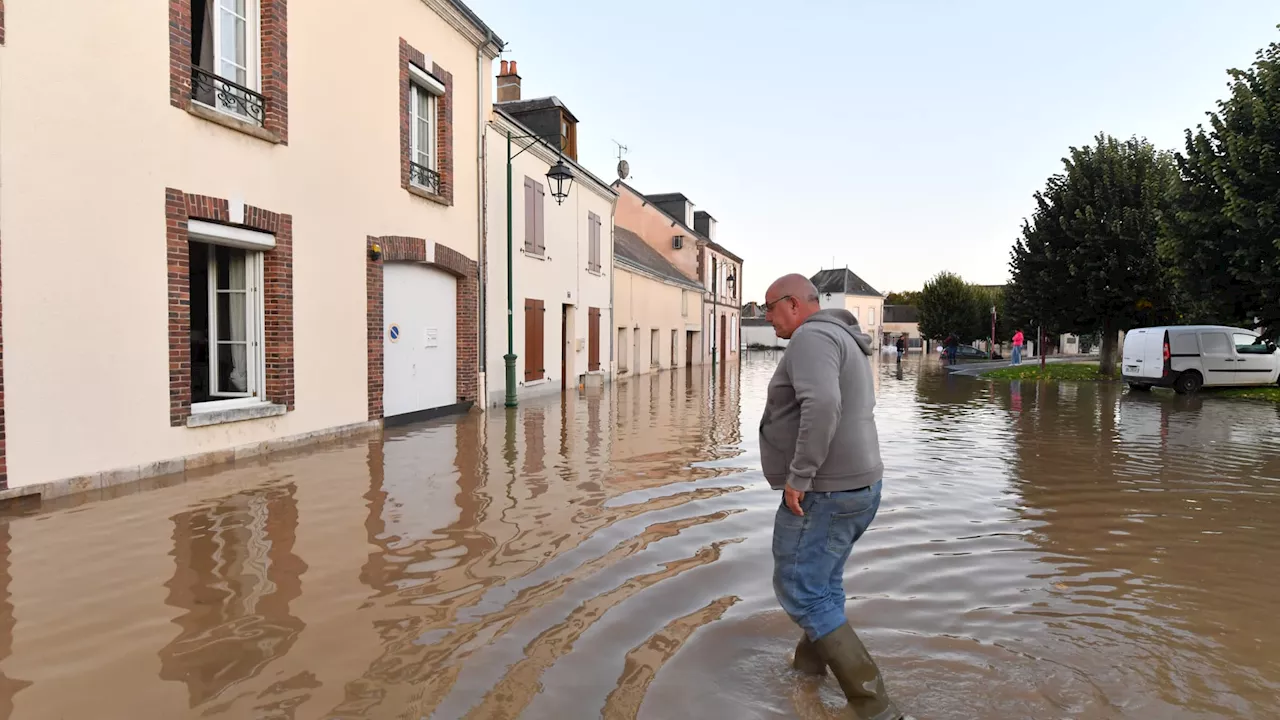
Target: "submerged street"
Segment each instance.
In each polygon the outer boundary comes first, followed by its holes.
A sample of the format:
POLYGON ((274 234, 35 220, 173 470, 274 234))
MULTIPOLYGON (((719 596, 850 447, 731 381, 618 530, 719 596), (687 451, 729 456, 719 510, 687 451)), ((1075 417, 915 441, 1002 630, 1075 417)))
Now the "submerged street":
MULTIPOLYGON (((643 376, 559 400, 527 401, 511 416, 499 410, 390 430, 384 435, 159 483, 11 514, 0 531, 0 718, 842 718, 844 701, 835 684, 802 678, 787 667, 798 631, 778 608, 771 589, 770 529, 778 500, 759 472, 755 430, 778 353, 756 352, 716 376, 707 367, 643 376)), ((1218 398, 1127 394, 1112 384, 1004 384, 944 375, 934 358, 910 357, 902 366, 878 358, 878 426, 886 466, 883 506, 846 568, 850 619, 880 663, 890 690, 905 710, 931 720, 1030 718, 1257 718, 1280 714, 1280 626, 1272 620, 1280 550, 1280 449, 1277 407, 1218 398)))

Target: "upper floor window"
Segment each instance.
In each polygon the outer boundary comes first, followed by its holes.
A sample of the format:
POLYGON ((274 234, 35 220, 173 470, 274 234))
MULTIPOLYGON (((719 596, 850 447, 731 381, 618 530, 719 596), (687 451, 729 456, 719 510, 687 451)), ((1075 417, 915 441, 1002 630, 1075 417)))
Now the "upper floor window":
POLYGON ((410 81, 409 116, 410 130, 409 156, 410 184, 434 193, 439 193, 440 181, 437 146, 438 132, 438 120, 437 105, 439 96, 444 95, 444 85, 430 74, 411 63, 409 67, 410 81))
POLYGON ((601 256, 601 229, 602 225, 600 217, 594 213, 589 213, 588 218, 588 270, 594 272, 600 272, 602 267, 601 256))
POLYGON ((544 208, 545 204, 545 190, 542 184, 526 176, 524 183, 524 209, 525 223, 524 252, 542 257, 546 252, 544 232, 545 226, 544 208))
POLYGON ((192 16, 192 32, 191 36, 192 96, 195 101, 260 126, 266 122, 265 99, 261 93, 259 0, 191 0, 192 16))
POLYGON ((875 308, 869 308, 868 324, 874 326, 876 322, 876 312, 875 308))
POLYGON ((561 118, 560 137, 561 149, 564 154, 577 161, 576 132, 576 122, 571 121, 568 116, 562 113, 561 118))

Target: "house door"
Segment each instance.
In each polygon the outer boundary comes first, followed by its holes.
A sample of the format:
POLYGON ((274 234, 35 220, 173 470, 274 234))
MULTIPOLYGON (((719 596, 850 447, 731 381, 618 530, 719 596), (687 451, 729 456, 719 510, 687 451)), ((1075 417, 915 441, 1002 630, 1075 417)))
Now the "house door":
POLYGON ((720 320, 720 360, 722 364, 727 361, 728 349, 728 331, 725 315, 721 315, 720 320))
POLYGON ((695 337, 696 333, 692 331, 686 331, 686 367, 692 367, 693 365, 694 350, 695 346, 695 337))
POLYGON ((588 370, 593 372, 600 370, 600 308, 589 308, 588 346, 588 370))
POLYGON ((384 284, 383 334, 384 352, 383 400, 385 417, 390 417, 457 404, 456 305, 456 277, 422 264, 388 263, 383 266, 384 284))
POLYGON ((570 305, 564 304, 562 308, 561 337, 562 339, 561 368, 560 368, 562 391, 567 390, 567 385, 568 375, 567 371, 571 340, 569 332, 569 323, 570 305))

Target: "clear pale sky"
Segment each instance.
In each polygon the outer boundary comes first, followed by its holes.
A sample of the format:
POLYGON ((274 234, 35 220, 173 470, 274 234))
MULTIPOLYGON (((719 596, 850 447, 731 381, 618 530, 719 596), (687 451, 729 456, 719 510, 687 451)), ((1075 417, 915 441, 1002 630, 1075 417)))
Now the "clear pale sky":
POLYGON ((745 300, 760 299, 774 276, 846 265, 880 291, 916 289, 941 269, 955 272, 973 283, 1004 283, 1010 249, 1047 176, 1058 171, 1069 146, 1087 144, 1097 132, 1145 136, 1161 148, 1182 150, 1184 129, 1195 126, 1226 92, 1227 68, 1249 66, 1257 50, 1280 37, 1278 0, 1080 0, 1054 4, 1024 0, 795 0, 789 3, 709 0, 652 0, 630 3, 589 0, 464 0, 509 44, 504 58, 518 61, 524 98, 557 95, 579 119, 579 160, 605 181, 616 179, 616 139, 629 147, 632 186, 645 193, 682 192, 719 221, 717 241, 745 259, 745 300))

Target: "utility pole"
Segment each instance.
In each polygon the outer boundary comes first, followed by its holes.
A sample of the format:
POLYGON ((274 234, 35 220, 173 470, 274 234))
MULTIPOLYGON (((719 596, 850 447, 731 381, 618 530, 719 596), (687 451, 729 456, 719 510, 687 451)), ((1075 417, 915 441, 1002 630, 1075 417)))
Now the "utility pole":
POLYGON ((1045 337, 1043 326, 1039 325, 1039 341, 1037 349, 1040 355, 1040 360, 1041 372, 1044 372, 1046 364, 1046 355, 1044 343, 1045 337))

